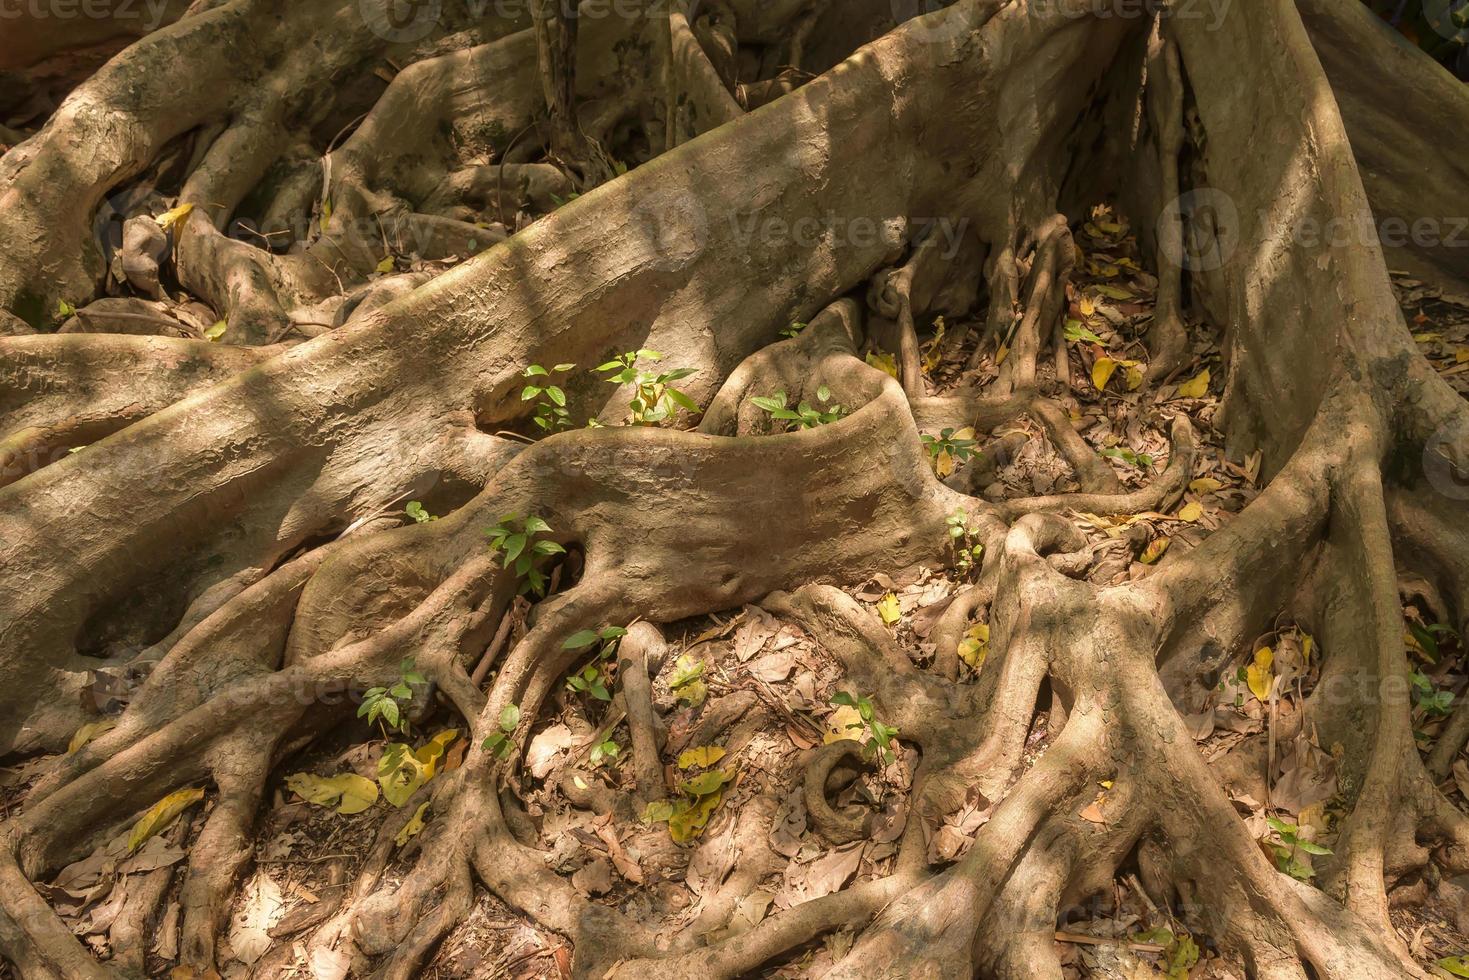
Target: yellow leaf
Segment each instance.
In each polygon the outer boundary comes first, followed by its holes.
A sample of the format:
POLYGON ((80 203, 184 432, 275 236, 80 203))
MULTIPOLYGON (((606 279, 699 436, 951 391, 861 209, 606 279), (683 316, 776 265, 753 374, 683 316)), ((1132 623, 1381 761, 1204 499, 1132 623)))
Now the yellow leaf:
POLYGON ((345 773, 330 777, 322 777, 308 773, 298 773, 287 776, 286 787, 304 800, 317 805, 334 807, 342 814, 354 814, 364 811, 378 799, 378 788, 372 781, 353 773, 345 773))
POLYGON ((835 709, 825 720, 824 745, 845 739, 856 738, 862 729, 864 724, 858 710, 848 705, 842 705, 835 709))
POLYGON ((1083 317, 1089 317, 1095 314, 1096 310, 1096 302, 1091 296, 1082 296, 1078 301, 1078 308, 1083 317))
POLYGON ((1258 700, 1263 703, 1268 701, 1274 677, 1272 669, 1273 659, 1273 651, 1268 647, 1263 647, 1254 654, 1254 662, 1247 668, 1246 675, 1248 687, 1258 700))
POLYGON ((153 805, 133 826, 129 834, 127 845, 129 855, 135 853, 147 840, 166 829, 191 805, 203 799, 205 792, 203 788, 185 788, 171 793, 153 805))
POLYGON ((1135 297, 1132 293, 1126 289, 1116 286, 1108 284, 1100 284, 1094 287, 1096 291, 1109 298, 1120 301, 1130 300, 1135 297))
POLYGON ((1469 362, 1469 347, 1461 346, 1456 349, 1455 356, 1456 363, 1464 363, 1469 362))
POLYGON ((206 340, 212 342, 216 342, 223 336, 227 329, 227 319, 221 319, 204 331, 202 336, 206 340))
POLYGON ((415 792, 429 779, 425 766, 414 755, 404 752, 396 768, 386 771, 380 769, 378 783, 381 787, 383 797, 392 805, 397 808, 404 806, 415 792))
POLYGON ((424 827, 424 815, 429 805, 427 800, 417 808, 414 814, 395 837, 395 844, 400 847, 406 844, 408 840, 417 835, 424 827))
POLYGON ((901 617, 901 609, 899 601, 894 593, 888 592, 877 604, 877 610, 883 622, 888 625, 898 622, 901 617))
POLYGON ((155 220, 158 225, 166 231, 171 229, 190 214, 195 206, 191 203, 185 203, 179 205, 159 216, 155 220))
POLYGON ((1117 366, 1117 362, 1111 358, 1101 357, 1094 362, 1091 373, 1093 383, 1098 391, 1104 391, 1117 366))
POLYGON ((898 375, 898 370, 894 356, 886 352, 874 351, 866 354, 866 363, 871 366, 883 371, 896 379, 898 375))
POLYGON ((1203 515, 1203 510, 1202 505, 1197 502, 1189 502, 1178 511, 1176 516, 1178 520, 1191 523, 1196 521, 1203 515))
POLYGON ((414 756, 424 769, 424 780, 431 779, 437 770, 438 763, 444 755, 448 747, 458 735, 457 729, 448 729, 435 734, 429 741, 415 750, 414 756))
POLYGON ((987 656, 990 631, 988 624, 976 624, 968 629, 959 643, 957 652, 959 657, 972 669, 977 671, 981 668, 987 656))
POLYGON ((1141 554, 1139 560, 1145 564, 1154 564, 1161 558, 1171 544, 1171 539, 1165 535, 1151 541, 1141 554))
POLYGON ((1441 333, 1435 332, 1419 332, 1412 335, 1415 341, 1421 343, 1425 343, 1437 341, 1442 339, 1441 333))
POLYGON ((1200 494, 1212 492, 1222 489, 1223 485, 1220 481, 1208 477, 1204 477, 1190 482, 1189 489, 1196 494, 1200 494))
POLYGON ((946 332, 946 324, 943 316, 938 316, 935 321, 935 334, 921 365, 923 374, 931 374, 941 364, 943 351, 942 343, 946 332))
POLYGON ((1311 657, 1314 647, 1315 642, 1312 635, 1302 633, 1302 645, 1301 649, 1303 662, 1305 666, 1309 667, 1311 657))
POLYGON ((1000 343, 997 349, 995 361, 996 366, 1002 365, 1007 357, 1010 349, 1006 344, 1000 343))
POLYGON ((687 769, 713 766, 727 754, 724 748, 714 745, 691 748, 679 754, 677 765, 681 769, 687 769))
POLYGON ((1210 370, 1206 368, 1198 374, 1178 387, 1177 395, 1182 398, 1202 398, 1207 395, 1210 378, 1210 370))
POLYGON ((377 273, 384 274, 393 273, 396 268, 395 261, 392 255, 387 255, 379 262, 375 268, 377 273))
POLYGON ((89 723, 81 726, 72 738, 65 754, 73 754, 98 736, 116 727, 116 721, 112 719, 105 719, 100 721, 89 723))
POLYGON ((685 843, 697 837, 703 831, 714 811, 722 800, 724 790, 720 790, 700 797, 690 806, 680 812, 671 815, 668 822, 670 834, 673 840, 680 843, 685 843))
POLYGON ((1128 365, 1125 370, 1125 378, 1128 391, 1135 391, 1143 385, 1144 376, 1139 367, 1135 365, 1128 365))
POLYGON ((1124 227, 1121 224, 1114 222, 1102 220, 1097 220, 1095 223, 1098 228, 1110 235, 1115 235, 1121 233, 1124 227))

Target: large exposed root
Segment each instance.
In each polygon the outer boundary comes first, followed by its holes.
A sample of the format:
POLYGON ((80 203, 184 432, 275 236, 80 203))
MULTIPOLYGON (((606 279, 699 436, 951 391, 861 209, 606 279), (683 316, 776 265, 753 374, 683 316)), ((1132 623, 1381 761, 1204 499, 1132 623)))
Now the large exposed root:
MULTIPOLYGON (((1294 220, 1365 212, 1369 203, 1329 88, 1293 6, 1254 0, 1214 31, 1179 17, 1159 26, 1047 7, 965 0, 912 22, 754 113, 742 74, 754 59, 774 92, 809 58, 823 4, 725 4, 621 22, 468 23, 474 44, 418 60, 397 74, 353 133, 315 158, 308 89, 393 47, 359 23, 321 56, 283 38, 344 23, 337 3, 265 18, 265 4, 229 0, 145 39, 77 92, 18 158, 8 157, 0 233, 26 246, 0 266, 0 303, 25 319, 102 277, 83 240, 100 196, 141 173, 174 141, 222 119, 182 184, 197 206, 175 233, 177 280, 218 308, 241 346, 124 334, 6 338, 0 497, 0 742, 7 751, 59 749, 94 712, 80 698, 101 663, 118 660, 142 678, 113 727, 48 764, 0 833, 0 951, 26 976, 109 977, 140 965, 136 949, 99 964, 34 885, 93 851, 168 792, 202 785, 210 796, 179 877, 179 966, 201 976, 217 970, 234 892, 253 862, 252 828, 280 763, 341 727, 341 693, 394 684, 410 661, 432 692, 411 710, 451 713, 468 737, 461 764, 420 787, 363 848, 354 881, 314 918, 300 949, 344 954, 358 972, 412 978, 474 909, 478 888, 571 944, 577 976, 739 977, 841 928, 861 931, 830 976, 1060 977, 1056 916, 1137 873, 1157 910, 1261 977, 1422 977, 1391 916, 1391 888, 1417 874, 1469 871, 1469 819, 1437 789, 1469 727, 1452 719, 1440 753, 1421 761, 1406 695, 1397 563, 1419 575, 1454 622, 1466 621, 1462 504, 1430 468, 1469 459, 1463 401, 1422 363, 1394 302, 1375 240, 1329 250, 1280 232, 1294 220), (664 768, 719 716, 688 713, 676 738, 661 703, 679 622, 752 604, 796 628, 881 708, 913 776, 888 872, 743 924, 735 915, 775 866, 763 839, 776 807, 762 796, 730 839, 743 862, 674 933, 594 897, 547 863, 524 794, 532 737, 588 653, 571 638, 626 624, 595 677, 618 688, 558 782, 569 806, 596 813, 608 857, 629 882, 642 875, 613 830, 677 794, 664 768), (1069 201, 1079 128, 1119 64, 1142 53, 1148 84, 1125 89, 1150 120, 1160 210, 1200 173, 1238 205, 1244 249, 1217 268, 1161 268, 1144 384, 1173 375, 1190 348, 1183 304, 1224 317, 1225 431, 1234 450, 1261 452, 1265 490, 1205 538, 1095 582, 1093 529, 1140 514, 1167 521, 1207 457, 1209 433, 1172 409, 1167 467, 1123 481, 1076 421, 1066 326, 1077 250, 1069 201), (1250 769, 1254 746, 1211 768, 1185 719, 1283 608, 1313 624, 1325 659, 1298 716, 1265 734, 1268 795, 1277 736, 1316 732, 1339 766, 1341 820, 1316 886, 1270 860, 1219 774, 1250 769), (986 431, 1031 416, 1074 474, 1078 491, 989 501, 951 488, 919 435, 965 426, 986 431), (704 416, 627 426, 628 391, 583 374, 566 383, 567 430, 533 441, 524 370, 651 350, 698 372, 680 383, 704 416), (954 576, 922 650, 843 590, 919 564, 954 576), (963 316, 977 303, 981 254, 989 303, 982 336, 955 388, 929 397, 918 337, 929 313, 963 316), (152 103, 181 82, 174 69, 234 45, 250 57, 294 51, 262 90, 237 97, 214 58, 171 117, 152 103), (230 238, 223 226, 252 207, 267 240, 298 206, 319 208, 316 227, 278 253, 230 238), (633 799, 613 793, 584 754, 625 722, 633 799), (370 279, 408 238, 424 258, 478 254, 445 274, 370 279), (964 852, 936 860, 928 844, 949 814, 987 807, 964 852), (640 140, 666 153, 619 177, 603 151, 640 140), (778 391, 788 404, 837 402, 832 418, 787 420, 767 407, 778 391), (1210 136, 1194 168, 1181 166, 1187 105, 1210 136), (284 342, 334 292, 342 299, 314 340, 284 342), (858 356, 882 337, 896 340, 896 378, 858 356), (602 184, 515 233, 518 212, 602 184), (519 522, 519 548, 486 549, 484 530, 519 522), (324 202, 353 229, 370 220, 381 237, 332 233, 324 202), (433 818, 388 871, 420 805, 433 818), (967 221, 961 242, 935 237, 938 214, 967 221), (494 131, 478 160, 455 125, 494 131), (1269 92, 1221 84, 1253 65, 1269 92), (959 652, 982 623, 988 659, 959 652), (623 57, 641 44, 659 48, 657 65, 623 57)), ((811 748, 793 795, 825 845, 862 843, 875 821, 832 802, 839 786, 885 761, 876 735, 811 748)), ((141 937, 174 872, 146 879, 113 937, 141 937)), ((295 948, 260 960, 261 976, 294 970, 295 948)), ((1159 226, 1155 252, 1174 255, 1185 228, 1159 226)))

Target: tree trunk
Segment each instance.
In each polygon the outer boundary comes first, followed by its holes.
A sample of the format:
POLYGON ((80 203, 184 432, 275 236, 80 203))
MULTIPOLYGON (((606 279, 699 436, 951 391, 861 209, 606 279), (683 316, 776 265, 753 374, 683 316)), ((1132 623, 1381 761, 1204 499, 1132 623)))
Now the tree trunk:
MULTIPOLYGON (((490 895, 568 948, 578 977, 740 977, 839 931, 827 976, 1062 977, 1067 911, 1131 887, 1181 935, 1243 973, 1266 978, 1429 976, 1393 915, 1404 893, 1469 872, 1469 817, 1444 780, 1469 735, 1462 710, 1421 750, 1418 663, 1404 650, 1404 595, 1460 633, 1469 627, 1469 408, 1423 355, 1397 304, 1387 267, 1405 266, 1452 294, 1467 280, 1452 250, 1462 154, 1422 152, 1467 130, 1469 95, 1346 0, 1242 0, 1218 12, 1099 16, 1088 4, 586 4, 198 3, 83 81, 38 131, 0 157, 0 753, 41 756, 2 824, 0 951, 22 977, 110 977, 147 965, 194 977, 222 970, 240 882, 255 870, 258 814, 307 752, 381 740, 340 707, 341 695, 425 678, 405 711, 467 732, 464 759, 371 828, 346 881, 310 928, 272 943, 252 975, 302 975, 310 956, 341 954, 357 976, 415 977, 490 895), (677 796, 677 738, 745 731, 724 670, 705 709, 679 708, 669 676, 735 612, 774 618, 826 656, 845 690, 869 692, 910 767, 885 871, 768 914, 742 915, 784 864, 765 843, 778 804, 796 795, 820 850, 877 839, 834 786, 876 763, 854 743, 784 753, 795 783, 749 777, 718 791, 696 870, 727 831, 731 865, 707 882, 697 912, 667 897, 695 869, 666 828, 637 818, 677 796), (171 792, 207 789, 207 810, 171 832, 189 850, 185 873, 121 891, 111 948, 74 937, 57 874, 171 792), (635 756, 612 795, 594 761, 535 788, 531 740, 570 716, 567 680, 589 661, 567 638, 632 626, 603 666, 620 679, 601 718, 635 756), (1125 209, 1157 289, 1125 352, 1075 340, 1095 296, 1094 204, 1125 209), (1300 876, 1261 845, 1285 746, 1331 756, 1329 851, 1300 876), (1261 637, 1310 634, 1316 659, 1258 700, 1268 720, 1208 761, 1195 743, 1219 689, 1244 675, 1261 637), (540 803, 596 812, 607 858, 638 898, 599 899, 539 848, 540 803), (852 598, 923 565, 947 604, 921 632, 852 598), (1076 492, 993 493, 1020 429, 1047 446, 1076 492), (1126 417, 1168 435, 1140 480, 1083 422, 1126 417), (1258 468, 1258 487, 1204 523, 1179 516, 1208 495, 1195 477, 1258 468), (672 383, 697 410, 590 370, 630 351, 642 370, 693 369, 672 383), (935 858, 930 841, 965 806, 990 808, 962 852, 935 858), (173 956, 137 949, 166 900, 182 909, 173 956), (882 32, 832 68, 820 52, 854 23, 882 32), (1387 218, 1439 221, 1383 258, 1387 218), (392 867, 395 841, 420 803, 432 804, 409 859, 392 867), (949 473, 941 443, 972 428, 981 455, 949 473), (639 862, 680 853, 677 873, 643 882, 639 862), (1177 392, 1207 362, 1220 399, 1177 392), (775 424, 768 404, 837 412, 775 424), (1137 520, 1173 529, 1150 558, 1137 520), (987 659, 963 658, 976 624, 988 629, 987 659), (486 530, 523 535, 519 549, 486 547, 486 530)), ((800 733, 792 701, 750 680, 768 729, 800 733)))

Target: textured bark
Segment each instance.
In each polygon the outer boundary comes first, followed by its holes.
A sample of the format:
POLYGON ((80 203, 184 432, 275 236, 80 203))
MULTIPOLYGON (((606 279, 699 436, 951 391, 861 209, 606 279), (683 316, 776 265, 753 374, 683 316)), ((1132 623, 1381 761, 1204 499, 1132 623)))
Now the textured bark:
MULTIPOLYGON (((89 233, 99 206, 186 137, 194 141, 171 253, 179 282, 225 315, 232 344, 111 334, 6 337, 0 355, 0 752, 58 751, 92 714, 81 695, 100 658, 152 666, 115 728, 55 763, 0 831, 0 951, 25 976, 118 976, 77 942, 34 886, 170 790, 203 781, 216 801, 194 836, 182 888, 181 966, 207 976, 250 845, 255 814, 277 762, 336 723, 320 692, 389 681, 410 655, 474 732, 464 765, 420 791, 436 813, 409 873, 390 887, 384 873, 400 822, 388 821, 348 895, 303 942, 351 950, 383 977, 410 977, 471 908, 476 883, 571 942, 578 976, 738 977, 840 927, 861 932, 833 976, 1058 977, 1057 911, 1103 891, 1134 861, 1164 904, 1193 910, 1189 927, 1262 977, 1423 977, 1388 917, 1388 885, 1434 861, 1444 875, 1469 872, 1469 820, 1437 789, 1446 761, 1419 757, 1406 704, 1382 693, 1407 676, 1396 565, 1430 582, 1457 624, 1469 617, 1465 496, 1445 491, 1469 448, 1467 405, 1424 361, 1399 313, 1375 235, 1329 245, 1292 231, 1343 216, 1444 214, 1462 161, 1419 161, 1425 180, 1403 179, 1408 151, 1391 126, 1423 133, 1340 59, 1349 44, 1390 45, 1345 3, 1236 2, 1221 20, 1096 18, 1083 6, 965 0, 905 23, 801 85, 830 4, 737 2, 580 24, 448 21, 412 43, 375 34, 345 5, 231 0, 194 13, 131 46, 81 86, 42 131, 0 160, 1 299, 13 333, 45 326, 51 307, 95 293, 103 265, 89 233), (507 788, 519 764, 480 745, 515 704, 518 745, 580 654, 562 647, 570 632, 639 620, 622 651, 640 804, 664 794, 648 664, 664 656, 658 625, 756 602, 805 628, 890 714, 921 757, 894 875, 819 898, 713 942, 688 929, 660 947, 652 925, 584 897, 520 839, 507 788), (1180 413, 1166 470, 1131 491, 1090 450, 1038 368, 1063 342, 1077 203, 1129 179, 1164 283, 1149 340, 1156 383, 1186 362, 1186 305, 1223 330, 1228 451, 1261 452, 1268 487, 1205 543, 1123 586, 1092 586, 1088 541, 1061 513, 1129 514, 1171 507, 1192 477, 1201 437, 1180 413), (1309 697, 1304 708, 1350 785, 1339 845, 1318 889, 1276 871, 1197 749, 1181 714, 1285 607, 1312 627, 1352 698, 1309 697), (683 384, 704 411, 696 431, 620 426, 627 400, 600 382, 568 385, 568 408, 609 424, 524 443, 523 367, 594 363, 642 347, 699 370, 683 384), (1036 419, 1075 472, 1082 492, 993 502, 937 479, 919 435, 969 425, 985 433, 1024 414, 1036 419), (944 562, 956 511, 985 543, 983 567, 933 631, 941 650, 932 671, 918 668, 844 591, 889 568, 944 562), (504 643, 515 583, 481 533, 510 513, 541 515, 580 564, 576 579, 537 605, 519 642, 504 643), (925 398, 916 318, 977 305, 981 255, 989 309, 973 364, 1007 344, 993 384, 925 398), (1180 190, 1219 194, 1235 208, 1229 261, 1182 270, 1169 207, 1180 190), (391 52, 405 62, 351 134, 313 160, 311 133, 356 105, 309 94, 391 52), (515 232, 515 211, 603 178, 583 154, 631 127, 653 158, 515 232), (973 788, 998 804, 962 860, 931 868, 925 834, 973 788), (795 403, 825 387, 852 414, 814 429, 770 434, 751 397, 780 389, 795 403), (222 233, 248 212, 270 233, 306 208, 323 232, 278 255, 222 233), (956 684, 955 642, 978 609, 988 609, 992 652, 977 685, 956 684), (407 237, 425 258, 474 255, 443 274, 373 275, 383 248, 407 237), (862 363, 863 338, 895 329, 899 379, 862 363), (1037 761, 1025 747, 1044 690, 1055 737, 1037 761), (401 528, 386 514, 423 499, 441 519, 401 528), (942 255, 931 220, 963 221, 964 247, 942 255), (739 45, 757 43, 764 79, 742 81, 739 45), (348 228, 375 221, 383 237, 331 233, 325 202, 348 228), (1082 817, 1102 780, 1112 788, 1105 822, 1082 817), (492 202, 503 231, 467 220, 492 202)), ((826 804, 828 777, 854 749, 841 741, 813 756, 802 789, 815 827, 832 844, 868 833, 826 804)), ((703 914, 724 920, 760 874, 747 869, 703 914)), ((1418 245, 1411 256, 1456 281, 1461 257, 1418 245)), ((1427 59, 1391 48, 1400 79, 1429 78, 1427 59)), ((1469 99, 1443 88, 1446 119, 1469 111, 1469 99)))

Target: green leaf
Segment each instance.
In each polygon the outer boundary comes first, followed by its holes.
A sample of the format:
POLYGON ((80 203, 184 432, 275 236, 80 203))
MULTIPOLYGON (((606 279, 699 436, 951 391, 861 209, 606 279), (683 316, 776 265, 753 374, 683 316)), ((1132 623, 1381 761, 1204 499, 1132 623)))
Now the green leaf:
POLYGON ((585 648, 599 641, 601 635, 595 630, 582 630, 573 634, 563 642, 563 649, 574 650, 585 648))
POLYGON ((1440 958, 1434 965, 1455 977, 1469 978, 1469 956, 1461 955, 1440 958))
POLYGON ((666 397, 685 409, 694 412, 699 412, 699 405, 691 398, 682 392, 671 388, 666 391, 666 397))
POLYGON ((546 393, 550 400, 560 407, 566 405, 566 397, 561 387, 551 386, 546 389, 546 393))
POLYGON ((548 374, 547 370, 543 367, 539 365, 533 364, 525 369, 523 376, 527 377, 540 376, 544 376, 548 374))
POLYGON ((202 335, 205 340, 212 342, 217 342, 225 333, 227 329, 227 320, 221 319, 205 330, 202 335))

